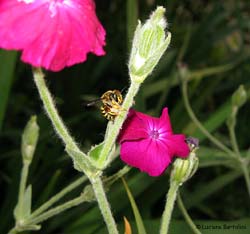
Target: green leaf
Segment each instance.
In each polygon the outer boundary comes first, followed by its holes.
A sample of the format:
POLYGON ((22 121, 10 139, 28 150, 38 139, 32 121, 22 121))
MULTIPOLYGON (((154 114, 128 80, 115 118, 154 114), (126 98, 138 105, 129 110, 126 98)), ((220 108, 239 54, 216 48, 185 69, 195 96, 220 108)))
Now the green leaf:
POLYGON ((17 53, 12 51, 0 51, 0 62, 1 60, 0 67, 0 131, 2 126, 2 125, 8 100, 8 99, 14 76, 14 71, 16 63, 17 53))
POLYGON ((19 233, 20 232, 23 231, 36 231, 41 229, 41 225, 25 225, 25 226, 18 228, 19 233))
MULTIPOLYGON (((230 102, 227 101, 222 105, 210 116, 207 119, 203 124, 206 129, 211 133, 218 129, 221 125, 223 125, 227 118, 230 112, 230 102)), ((206 137, 198 128, 194 126, 193 129, 195 130, 192 134, 192 136, 197 138, 201 141, 205 139, 206 137)))
POLYGON ((24 201, 22 214, 23 219, 25 219, 29 217, 31 213, 32 197, 32 187, 33 186, 29 185, 25 192, 24 197, 24 201))
POLYGON ((72 159, 73 160, 73 164, 75 169, 81 172, 84 172, 91 164, 90 160, 85 154, 80 151, 77 151, 70 146, 68 145, 66 145, 66 151, 72 159))
POLYGON ((92 147, 89 152, 88 154, 90 158, 94 159, 96 162, 99 158, 99 156, 103 147, 104 143, 103 142, 99 144, 92 147))
POLYGON ((139 234, 146 234, 146 230, 145 229, 144 224, 139 211, 133 196, 124 178, 122 178, 122 180, 123 184, 128 196, 130 203, 132 207, 135 218, 138 231, 139 234))
MULTIPOLYGON (((84 234, 100 233, 101 234, 107 233, 106 229, 102 222, 97 223, 96 220, 98 219, 102 219, 98 206, 94 206, 87 212, 83 213, 74 220, 70 221, 69 225, 64 227, 64 233, 80 233, 79 229, 80 230, 84 230, 84 234), (103 228, 104 226, 105 231, 96 231, 103 228)), ((115 207, 115 214, 124 213, 124 209, 129 206, 129 203, 126 198, 127 198, 126 193, 125 195, 123 186, 119 183, 115 183, 112 187, 112 191, 108 194, 110 203, 112 204, 112 207, 115 207)), ((143 173, 138 173, 130 179, 129 184, 132 190, 135 197, 139 197, 141 193, 145 195, 146 189, 150 187, 155 181, 154 177, 149 177, 143 173)), ((58 222, 57 228, 60 228, 60 223, 58 222)), ((122 230, 124 230, 124 226, 122 221, 122 230)), ((147 202, 147 198, 145 202, 147 202)), ((153 232, 148 232, 151 233, 153 232)))
POLYGON ((23 203, 21 207, 20 204, 17 204, 14 210, 14 216, 16 221, 23 220, 30 216, 31 212, 32 192, 32 187, 33 186, 29 185, 25 192, 24 197, 23 203))
POLYGON ((21 215, 20 214, 20 210, 19 206, 20 208, 19 204, 17 204, 14 209, 14 213, 13 211, 14 217, 16 221, 20 219, 21 215))
POLYGON ((106 167, 112 160, 115 154, 115 150, 116 146, 114 144, 109 154, 107 160, 102 163, 101 161, 101 164, 99 159, 104 143, 104 142, 101 143, 97 145, 92 146, 92 147, 88 153, 88 155, 91 160, 92 165, 96 166, 95 167, 95 168, 102 169, 106 167))

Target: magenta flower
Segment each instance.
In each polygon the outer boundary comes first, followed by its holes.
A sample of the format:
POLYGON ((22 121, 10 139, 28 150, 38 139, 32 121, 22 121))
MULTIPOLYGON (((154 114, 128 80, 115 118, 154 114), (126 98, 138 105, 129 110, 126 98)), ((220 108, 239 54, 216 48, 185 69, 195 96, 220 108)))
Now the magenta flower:
POLYGON ((168 113, 168 109, 164 107, 161 117, 157 118, 149 116, 134 110, 130 110, 128 117, 124 124, 119 136, 118 140, 121 145, 120 155, 122 160, 129 165, 138 168, 152 176, 157 176, 161 175, 171 162, 174 156, 174 155, 179 156, 184 158, 188 156, 189 152, 189 148, 185 140, 185 136, 182 134, 173 134, 170 119, 168 113))
POLYGON ((21 60, 37 67, 43 67, 49 70, 58 71, 64 68, 86 60, 87 53, 91 52, 99 56, 105 54, 103 47, 105 44, 105 31, 98 19, 95 13, 95 5, 93 0, 0 0, 0 48, 15 50, 22 50, 21 60))

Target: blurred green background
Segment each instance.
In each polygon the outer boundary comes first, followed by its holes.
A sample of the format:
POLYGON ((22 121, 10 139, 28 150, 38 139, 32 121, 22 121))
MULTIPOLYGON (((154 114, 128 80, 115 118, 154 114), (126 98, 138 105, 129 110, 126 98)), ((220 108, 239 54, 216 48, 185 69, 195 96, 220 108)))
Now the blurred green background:
MULTIPOLYGON (((181 192, 184 203, 195 223, 207 225, 240 224, 247 228, 236 230, 219 230, 203 229, 201 233, 250 233, 250 200, 242 173, 228 155, 221 151, 200 131, 187 114, 182 97, 181 82, 178 76, 178 63, 185 64, 191 75, 188 84, 189 99, 194 112, 210 133, 231 148, 226 121, 231 111, 230 101, 232 94, 243 83, 248 94, 248 99, 245 105, 240 109, 237 120, 236 135, 242 155, 250 158, 250 142, 249 138, 250 122, 250 104, 249 100, 250 84, 250 2, 246 0, 229 0, 225 1, 209 0, 185 0, 181 1, 167 0, 126 0, 96 0, 97 14, 107 32, 106 56, 100 58, 90 54, 86 62, 56 73, 47 72, 46 80, 55 99, 61 115, 73 134, 84 150, 88 149, 90 145, 102 141, 107 121, 102 117, 98 108, 85 108, 84 103, 89 100, 96 99, 104 92, 111 89, 126 90, 129 85, 127 65, 132 35, 138 16, 143 22, 157 5, 166 6, 166 14, 172 36, 171 46, 151 76, 144 82, 136 99, 136 110, 155 116, 159 116, 163 107, 168 106, 174 131, 199 138, 201 147, 198 153, 200 160, 199 169, 194 177, 182 187, 181 192)), ((33 195, 32 208, 36 208, 59 190, 81 175, 73 169, 71 160, 64 152, 63 146, 57 137, 41 105, 32 77, 30 66, 19 61, 20 53, 0 51, 0 223, 0 233, 6 233, 14 225, 13 210, 17 201, 17 197, 21 166, 20 144, 22 131, 30 116, 36 114, 40 128, 40 136, 35 156, 31 166, 28 181, 33 187, 33 195)), ((158 228, 165 201, 165 195, 168 189, 169 171, 157 178, 150 177, 134 168, 125 176, 150 234, 158 233, 158 228)), ((98 208, 93 201, 71 209, 42 223, 42 229, 37 233, 104 234, 106 230, 98 208)), ((125 191, 121 181, 116 181, 107 194, 117 221, 122 227, 124 215, 133 223, 134 217, 125 191)), ((192 233, 186 224, 177 205, 176 207, 170 233, 192 233)), ((106 175, 111 175, 124 165, 118 158, 107 171, 106 175)), ((82 185, 63 200, 67 200, 76 196, 84 189, 82 185)), ((133 233, 137 233, 135 227, 133 233)))

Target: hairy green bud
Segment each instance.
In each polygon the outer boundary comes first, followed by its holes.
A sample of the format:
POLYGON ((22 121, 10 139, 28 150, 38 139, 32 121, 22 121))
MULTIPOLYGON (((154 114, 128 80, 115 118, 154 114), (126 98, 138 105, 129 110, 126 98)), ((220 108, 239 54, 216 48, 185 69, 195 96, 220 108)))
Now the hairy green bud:
POLYGON ((167 26, 167 22, 164 16, 165 8, 161 7, 157 7, 157 9, 153 12, 148 20, 142 26, 140 20, 135 32, 132 47, 132 49, 129 61, 129 68, 130 76, 133 81, 141 83, 153 70, 166 50, 170 42, 171 38, 171 32, 166 32, 167 26))
POLYGON ((199 161, 196 155, 196 151, 198 148, 198 140, 194 138, 189 138, 188 137, 187 142, 190 148, 190 152, 189 156, 185 159, 177 158, 173 164, 173 169, 171 173, 171 180, 172 182, 176 182, 179 185, 181 185, 188 180, 194 175, 198 168, 199 161))
POLYGON ((36 121, 37 117, 36 116, 32 116, 28 122, 26 126, 22 135, 21 151, 23 159, 23 163, 31 163, 37 143, 39 135, 39 126, 38 126, 36 121))

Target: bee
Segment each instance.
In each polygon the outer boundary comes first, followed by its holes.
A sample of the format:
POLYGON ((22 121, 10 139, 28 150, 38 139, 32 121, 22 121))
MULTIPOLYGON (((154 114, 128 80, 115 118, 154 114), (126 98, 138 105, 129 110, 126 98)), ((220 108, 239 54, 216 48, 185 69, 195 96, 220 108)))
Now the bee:
POLYGON ((112 121, 116 118, 115 117, 119 115, 122 108, 121 106, 123 102, 123 98, 121 92, 118 90, 111 90, 107 91, 98 99, 91 102, 87 104, 87 106, 91 106, 96 104, 97 102, 101 102, 102 104, 100 108, 102 114, 107 120, 112 121))

